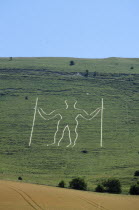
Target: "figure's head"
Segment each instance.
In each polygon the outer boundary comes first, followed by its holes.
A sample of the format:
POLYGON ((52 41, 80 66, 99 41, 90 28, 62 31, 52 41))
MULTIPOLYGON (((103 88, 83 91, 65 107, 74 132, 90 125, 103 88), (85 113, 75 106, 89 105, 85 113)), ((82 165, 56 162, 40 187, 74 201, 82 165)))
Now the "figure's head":
POLYGON ((76 100, 65 100, 66 108, 67 110, 70 106, 71 107, 75 108, 75 106, 77 102, 76 100))

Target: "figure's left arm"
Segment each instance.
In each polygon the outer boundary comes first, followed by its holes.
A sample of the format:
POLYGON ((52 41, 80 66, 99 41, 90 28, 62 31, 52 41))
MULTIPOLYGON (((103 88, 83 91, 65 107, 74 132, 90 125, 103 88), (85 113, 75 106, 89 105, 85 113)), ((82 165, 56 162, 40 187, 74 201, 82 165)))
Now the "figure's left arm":
POLYGON ((97 115, 101 110, 101 108, 98 108, 90 114, 89 114, 85 111, 83 109, 81 114, 79 115, 86 120, 92 120, 93 118, 97 116, 97 115))

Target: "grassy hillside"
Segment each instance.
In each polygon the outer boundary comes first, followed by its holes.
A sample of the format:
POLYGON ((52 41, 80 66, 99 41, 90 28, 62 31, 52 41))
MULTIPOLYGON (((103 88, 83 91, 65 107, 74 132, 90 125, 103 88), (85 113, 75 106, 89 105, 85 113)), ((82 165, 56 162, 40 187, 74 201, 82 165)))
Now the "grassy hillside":
MULTIPOLYGON (((125 59, 119 58, 97 59, 54 58, 13 58, 11 62, 8 58, 0 58, 0 126, 1 130, 0 135, 0 179, 7 179, 16 180, 18 176, 22 176, 25 181, 44 184, 57 185, 62 178, 67 182, 77 175, 85 178, 88 184, 89 189, 93 190, 96 185, 99 181, 108 177, 114 177, 119 178, 122 183, 124 192, 128 191, 129 185, 135 181, 133 177, 134 171, 139 169, 138 158, 139 160, 139 133, 138 129, 139 123, 139 59, 125 59), (56 109, 63 109, 63 116, 66 114, 64 101, 67 100, 70 105, 74 99, 78 101, 77 108, 84 109, 89 113, 101 106, 101 99, 104 98, 103 148, 100 148, 100 112, 92 121, 86 121, 80 117, 78 131, 79 136, 75 147, 65 147, 69 143, 68 132, 66 131, 60 146, 54 145, 48 147, 47 144, 52 143, 57 126, 58 118, 48 121, 43 120, 37 112, 31 147, 28 146, 31 130, 35 104, 37 96, 39 100, 37 105, 48 113, 56 109), (68 64, 72 60, 76 63, 72 67, 68 64), (88 77, 84 77, 86 70, 90 71, 88 77), (85 149, 89 153, 82 153, 85 149)), ((67 119, 73 130, 74 122, 69 115, 67 119)))
POLYGON ((10 61, 10 58, 0 58, 0 69, 20 69, 45 70, 60 71, 69 73, 70 72, 83 72, 87 69, 91 72, 98 71, 96 72, 115 73, 126 73, 130 74, 139 73, 139 59, 137 58, 127 58, 117 58, 97 59, 87 59, 67 58, 52 58, 54 57, 49 58, 41 57, 43 58, 37 57, 39 58, 23 58, 19 57, 21 58, 12 58, 12 61, 10 61), (70 66, 69 64, 71 60, 75 62, 75 66, 70 66))

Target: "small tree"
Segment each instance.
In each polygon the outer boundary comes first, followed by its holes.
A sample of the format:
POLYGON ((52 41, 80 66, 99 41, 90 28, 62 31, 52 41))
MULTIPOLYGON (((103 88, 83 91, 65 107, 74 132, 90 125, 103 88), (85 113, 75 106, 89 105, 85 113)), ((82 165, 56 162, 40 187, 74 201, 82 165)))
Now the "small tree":
POLYGON ((9 61, 12 61, 12 57, 9 57, 9 61))
POLYGON ((84 153, 88 153, 88 151, 87 150, 83 150, 80 152, 84 153))
POLYGON ((87 69, 84 75, 86 77, 88 77, 89 73, 89 71, 87 69))
POLYGON ((95 192, 105 192, 104 186, 102 184, 98 184, 96 188, 95 187, 95 192))
POLYGON ((72 179, 73 180, 69 182, 69 187, 73 189, 82 190, 87 190, 87 184, 84 180, 83 178, 78 178, 80 177, 76 178, 72 179))
POLYGON ((76 64, 75 63, 73 60, 72 60, 71 60, 69 65, 71 66, 76 64))
POLYGON ((59 182, 58 187, 64 188, 65 186, 65 182, 63 180, 59 182))
POLYGON ((134 176, 139 176, 139 170, 137 170, 136 172, 135 170, 134 176))
POLYGON ((139 181, 138 183, 131 186, 129 192, 131 195, 139 195, 139 181))
POLYGON ((105 192, 118 194, 121 193, 121 185, 119 180, 117 179, 109 179, 105 181, 104 181, 96 187, 95 191, 98 192, 105 192))
POLYGON ((93 76, 96 77, 97 76, 97 72, 95 72, 97 71, 93 72, 93 76))
POLYGON ((117 179, 108 179, 108 180, 103 182, 103 186, 104 186, 106 192, 119 194, 120 192, 121 194, 121 185, 119 180, 117 179))

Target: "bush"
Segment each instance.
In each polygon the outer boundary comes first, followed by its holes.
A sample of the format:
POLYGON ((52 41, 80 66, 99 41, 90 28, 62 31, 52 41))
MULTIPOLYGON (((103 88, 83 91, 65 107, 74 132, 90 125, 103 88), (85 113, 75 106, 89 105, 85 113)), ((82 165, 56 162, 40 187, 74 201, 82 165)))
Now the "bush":
POLYGON ((136 172, 135 170, 134 176, 139 176, 139 170, 137 170, 136 172))
POLYGON ((84 153, 88 153, 88 151, 87 150, 83 150, 80 152, 84 153))
POLYGON ((12 61, 12 57, 11 58, 10 56, 9 61, 12 61))
POLYGON ((59 182, 58 187, 64 188, 65 186, 65 182, 63 180, 59 182))
POLYGON ((73 60, 72 60, 71 60, 69 65, 71 66, 76 64, 75 63, 73 60))
POLYGON ((109 193, 111 193, 120 194, 121 192, 121 185, 119 180, 117 179, 108 179, 108 180, 103 182, 103 186, 105 187, 105 191, 109 193))
POLYGON ((99 74, 97 72, 93 72, 93 76, 95 77, 99 74))
POLYGON ((131 195, 139 195, 139 183, 136 184, 131 186, 129 192, 131 195))
POLYGON ((104 186, 102 184, 98 184, 96 188, 95 187, 95 192, 105 192, 104 186))
POLYGON ((87 69, 84 75, 86 77, 88 77, 89 73, 89 71, 87 69))
POLYGON ((96 187, 95 191, 98 192, 105 192, 118 194, 121 193, 121 185, 119 180, 117 179, 109 179, 105 181, 104 181, 96 187))
POLYGON ((78 178, 80 177, 76 178, 72 179, 73 180, 69 182, 69 187, 73 189, 82 190, 87 190, 87 184, 84 180, 83 178, 78 178))

